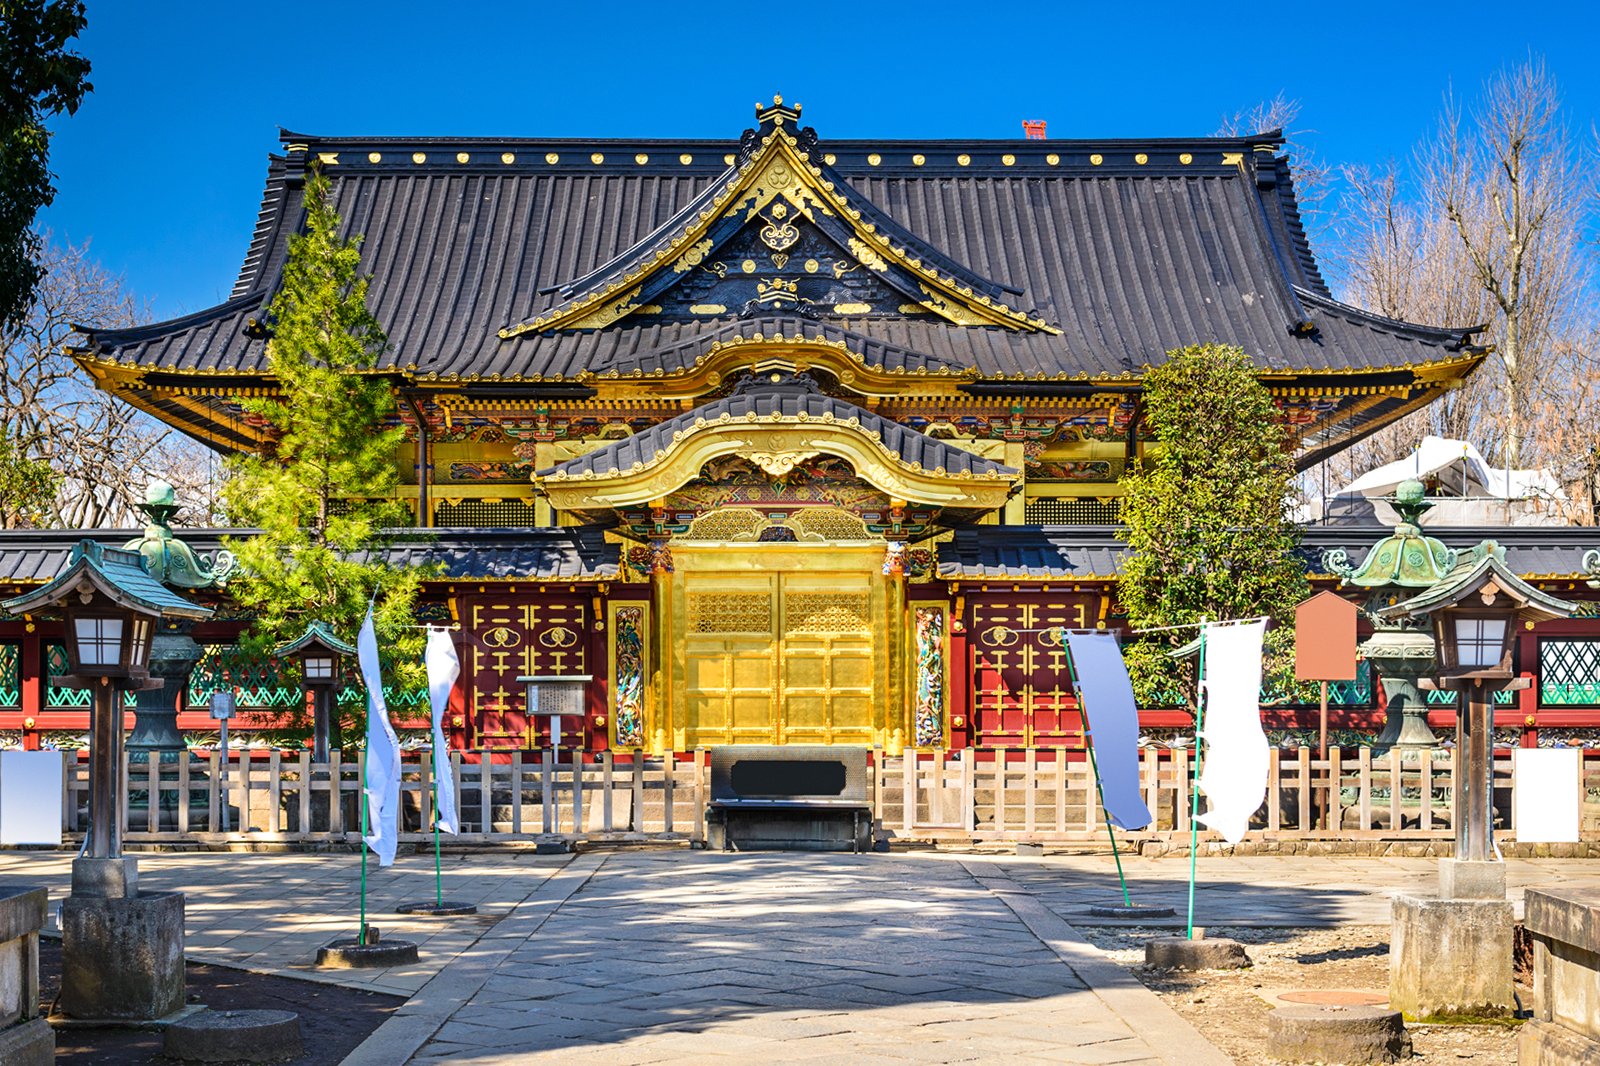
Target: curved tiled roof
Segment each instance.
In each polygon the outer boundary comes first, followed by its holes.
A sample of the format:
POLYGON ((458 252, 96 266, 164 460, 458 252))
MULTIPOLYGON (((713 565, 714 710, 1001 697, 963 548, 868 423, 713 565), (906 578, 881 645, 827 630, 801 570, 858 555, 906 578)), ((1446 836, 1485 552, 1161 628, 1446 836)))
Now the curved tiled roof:
POLYGON ((347 230, 364 234, 363 268, 373 274, 370 299, 393 344, 384 364, 426 380, 571 380, 582 375, 648 373, 689 362, 714 339, 761 330, 843 339, 874 361, 933 372, 944 366, 992 379, 1135 378, 1169 349, 1207 341, 1239 344, 1268 372, 1352 373, 1458 359, 1471 331, 1380 323, 1329 298, 1300 225, 1287 163, 1273 152, 1276 137, 1140 141, 821 141, 816 147, 833 179, 916 248, 1003 294, 1005 302, 1061 332, 959 325, 913 317, 715 316, 683 321, 623 319, 603 329, 532 331, 502 340, 499 330, 555 309, 587 277, 639 249, 722 181, 741 147, 736 142, 318 138, 285 133, 287 155, 273 158, 256 232, 230 301, 200 314, 130 330, 88 331, 91 358, 163 373, 264 374, 264 344, 243 334, 277 284, 290 230, 301 218, 304 168, 321 159, 347 230))

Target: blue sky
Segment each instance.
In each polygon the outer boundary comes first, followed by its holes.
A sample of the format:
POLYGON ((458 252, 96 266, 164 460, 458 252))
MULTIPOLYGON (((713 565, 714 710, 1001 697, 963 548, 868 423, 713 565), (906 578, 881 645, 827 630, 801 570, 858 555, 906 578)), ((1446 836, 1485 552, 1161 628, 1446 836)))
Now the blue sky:
POLYGON ((750 122, 753 102, 777 91, 805 105, 805 118, 823 138, 1016 137, 1023 118, 1044 118, 1054 137, 1152 137, 1211 133, 1222 117, 1280 93, 1301 101, 1308 143, 1331 163, 1404 158, 1434 123, 1447 87, 1469 95, 1496 69, 1541 54, 1561 85, 1574 126, 1588 132, 1600 121, 1600 5, 1528 3, 1508 17, 1505 3, 1161 3, 876 3, 830 4, 375 2, 280 0, 270 3, 92 0, 81 48, 94 64, 95 90, 75 117, 57 122, 51 157, 60 194, 41 220, 59 238, 92 242, 93 252, 162 318, 197 310, 226 298, 252 230, 268 153, 276 149, 278 126, 319 134, 734 137, 750 122))

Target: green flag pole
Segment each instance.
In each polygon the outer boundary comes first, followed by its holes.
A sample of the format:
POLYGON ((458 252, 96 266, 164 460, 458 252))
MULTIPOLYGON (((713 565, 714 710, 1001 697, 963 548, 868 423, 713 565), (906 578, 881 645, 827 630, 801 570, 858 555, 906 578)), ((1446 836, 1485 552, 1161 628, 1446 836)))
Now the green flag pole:
POLYGON ((1113 825, 1105 807, 1103 787, 1098 770, 1086 704, 1077 678, 1075 664, 1066 645, 1065 631, 1059 633, 1060 642, 1066 655, 1070 683, 1078 701, 1080 717, 1083 724, 1082 732, 1087 750, 1105 825, 1111 845, 1125 908, 1132 906, 1113 825))
MULTIPOLYGON (((368 826, 367 757, 368 753, 363 749, 361 760, 361 819, 362 853, 360 891, 360 919, 358 943, 364 945, 368 943, 367 908, 367 857, 370 849, 367 842, 368 826)), ((335 800, 337 800, 337 789, 335 789, 335 800)))
POLYGON ((1198 783, 1200 759, 1200 736, 1203 726, 1203 716, 1206 699, 1205 685, 1206 651, 1206 628, 1202 618, 1200 639, 1197 692, 1196 697, 1195 736, 1192 759, 1191 802, 1191 856, 1188 894, 1186 938, 1192 940, 1194 936, 1194 908, 1198 830, 1198 783))
POLYGON ((433 829, 435 860, 436 888, 436 907, 442 909, 443 905, 442 890, 442 875, 440 853, 439 807, 439 785, 437 772, 435 773, 433 783, 434 804, 433 813, 433 829))

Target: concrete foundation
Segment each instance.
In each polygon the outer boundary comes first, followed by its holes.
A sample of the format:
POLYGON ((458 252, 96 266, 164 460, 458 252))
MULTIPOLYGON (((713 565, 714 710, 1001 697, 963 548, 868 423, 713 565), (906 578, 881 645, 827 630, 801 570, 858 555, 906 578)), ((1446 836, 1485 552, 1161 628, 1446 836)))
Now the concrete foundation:
POLYGON ((1463 859, 1447 858, 1439 861, 1440 899, 1505 900, 1506 896, 1506 874, 1504 861, 1476 861, 1463 859))
POLYGON ((61 912, 63 929, 61 1011, 72 1018, 94 1020, 151 1021, 171 1014, 184 1006, 184 896, 180 893, 144 893, 128 898, 103 898, 74 895, 63 901, 61 912))
POLYGON ((1146 943, 1145 966, 1191 970, 1226 969, 1242 969, 1252 965, 1242 943, 1227 938, 1205 939, 1190 939, 1182 937, 1154 938, 1146 943))
POLYGON ((48 896, 44 889, 0 888, 0 1062, 12 1066, 50 1066, 55 1056, 55 1036, 47 1022, 39 1017, 38 934, 45 917, 48 896))
POLYGON ((1563 889, 1529 889, 1526 895, 1524 926, 1534 945, 1533 1019, 1518 1034, 1519 1063, 1557 1066, 1600 1065, 1600 892, 1563 889))
POLYGON ((1412 1021, 1461 1017, 1506 1017, 1514 1012, 1513 967, 1513 908, 1507 900, 1440 899, 1399 895, 1393 900, 1390 957, 1390 1006, 1412 1021))
POLYGON ((1398 1011, 1375 1006, 1285 1006, 1273 1010, 1268 1017, 1268 1047, 1274 1057, 1293 1062, 1350 1064, 1392 1063, 1412 1056, 1412 1043, 1398 1011))
POLYGON ((164 1053, 168 1058, 191 1062, 214 1063, 271 1063, 292 1061, 302 1055, 303 1045, 299 1016, 294 1012, 274 1010, 212 1011, 208 1009, 167 1028, 164 1037, 164 1053))

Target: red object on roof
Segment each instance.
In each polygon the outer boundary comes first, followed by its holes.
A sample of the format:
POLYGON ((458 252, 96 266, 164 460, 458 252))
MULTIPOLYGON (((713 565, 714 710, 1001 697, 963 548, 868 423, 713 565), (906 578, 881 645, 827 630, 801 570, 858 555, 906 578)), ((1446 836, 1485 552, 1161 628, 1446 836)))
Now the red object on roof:
POLYGON ((1025 138, 1031 140, 1036 139, 1041 140, 1046 139, 1046 120, 1023 120, 1022 124, 1025 132, 1025 138))

